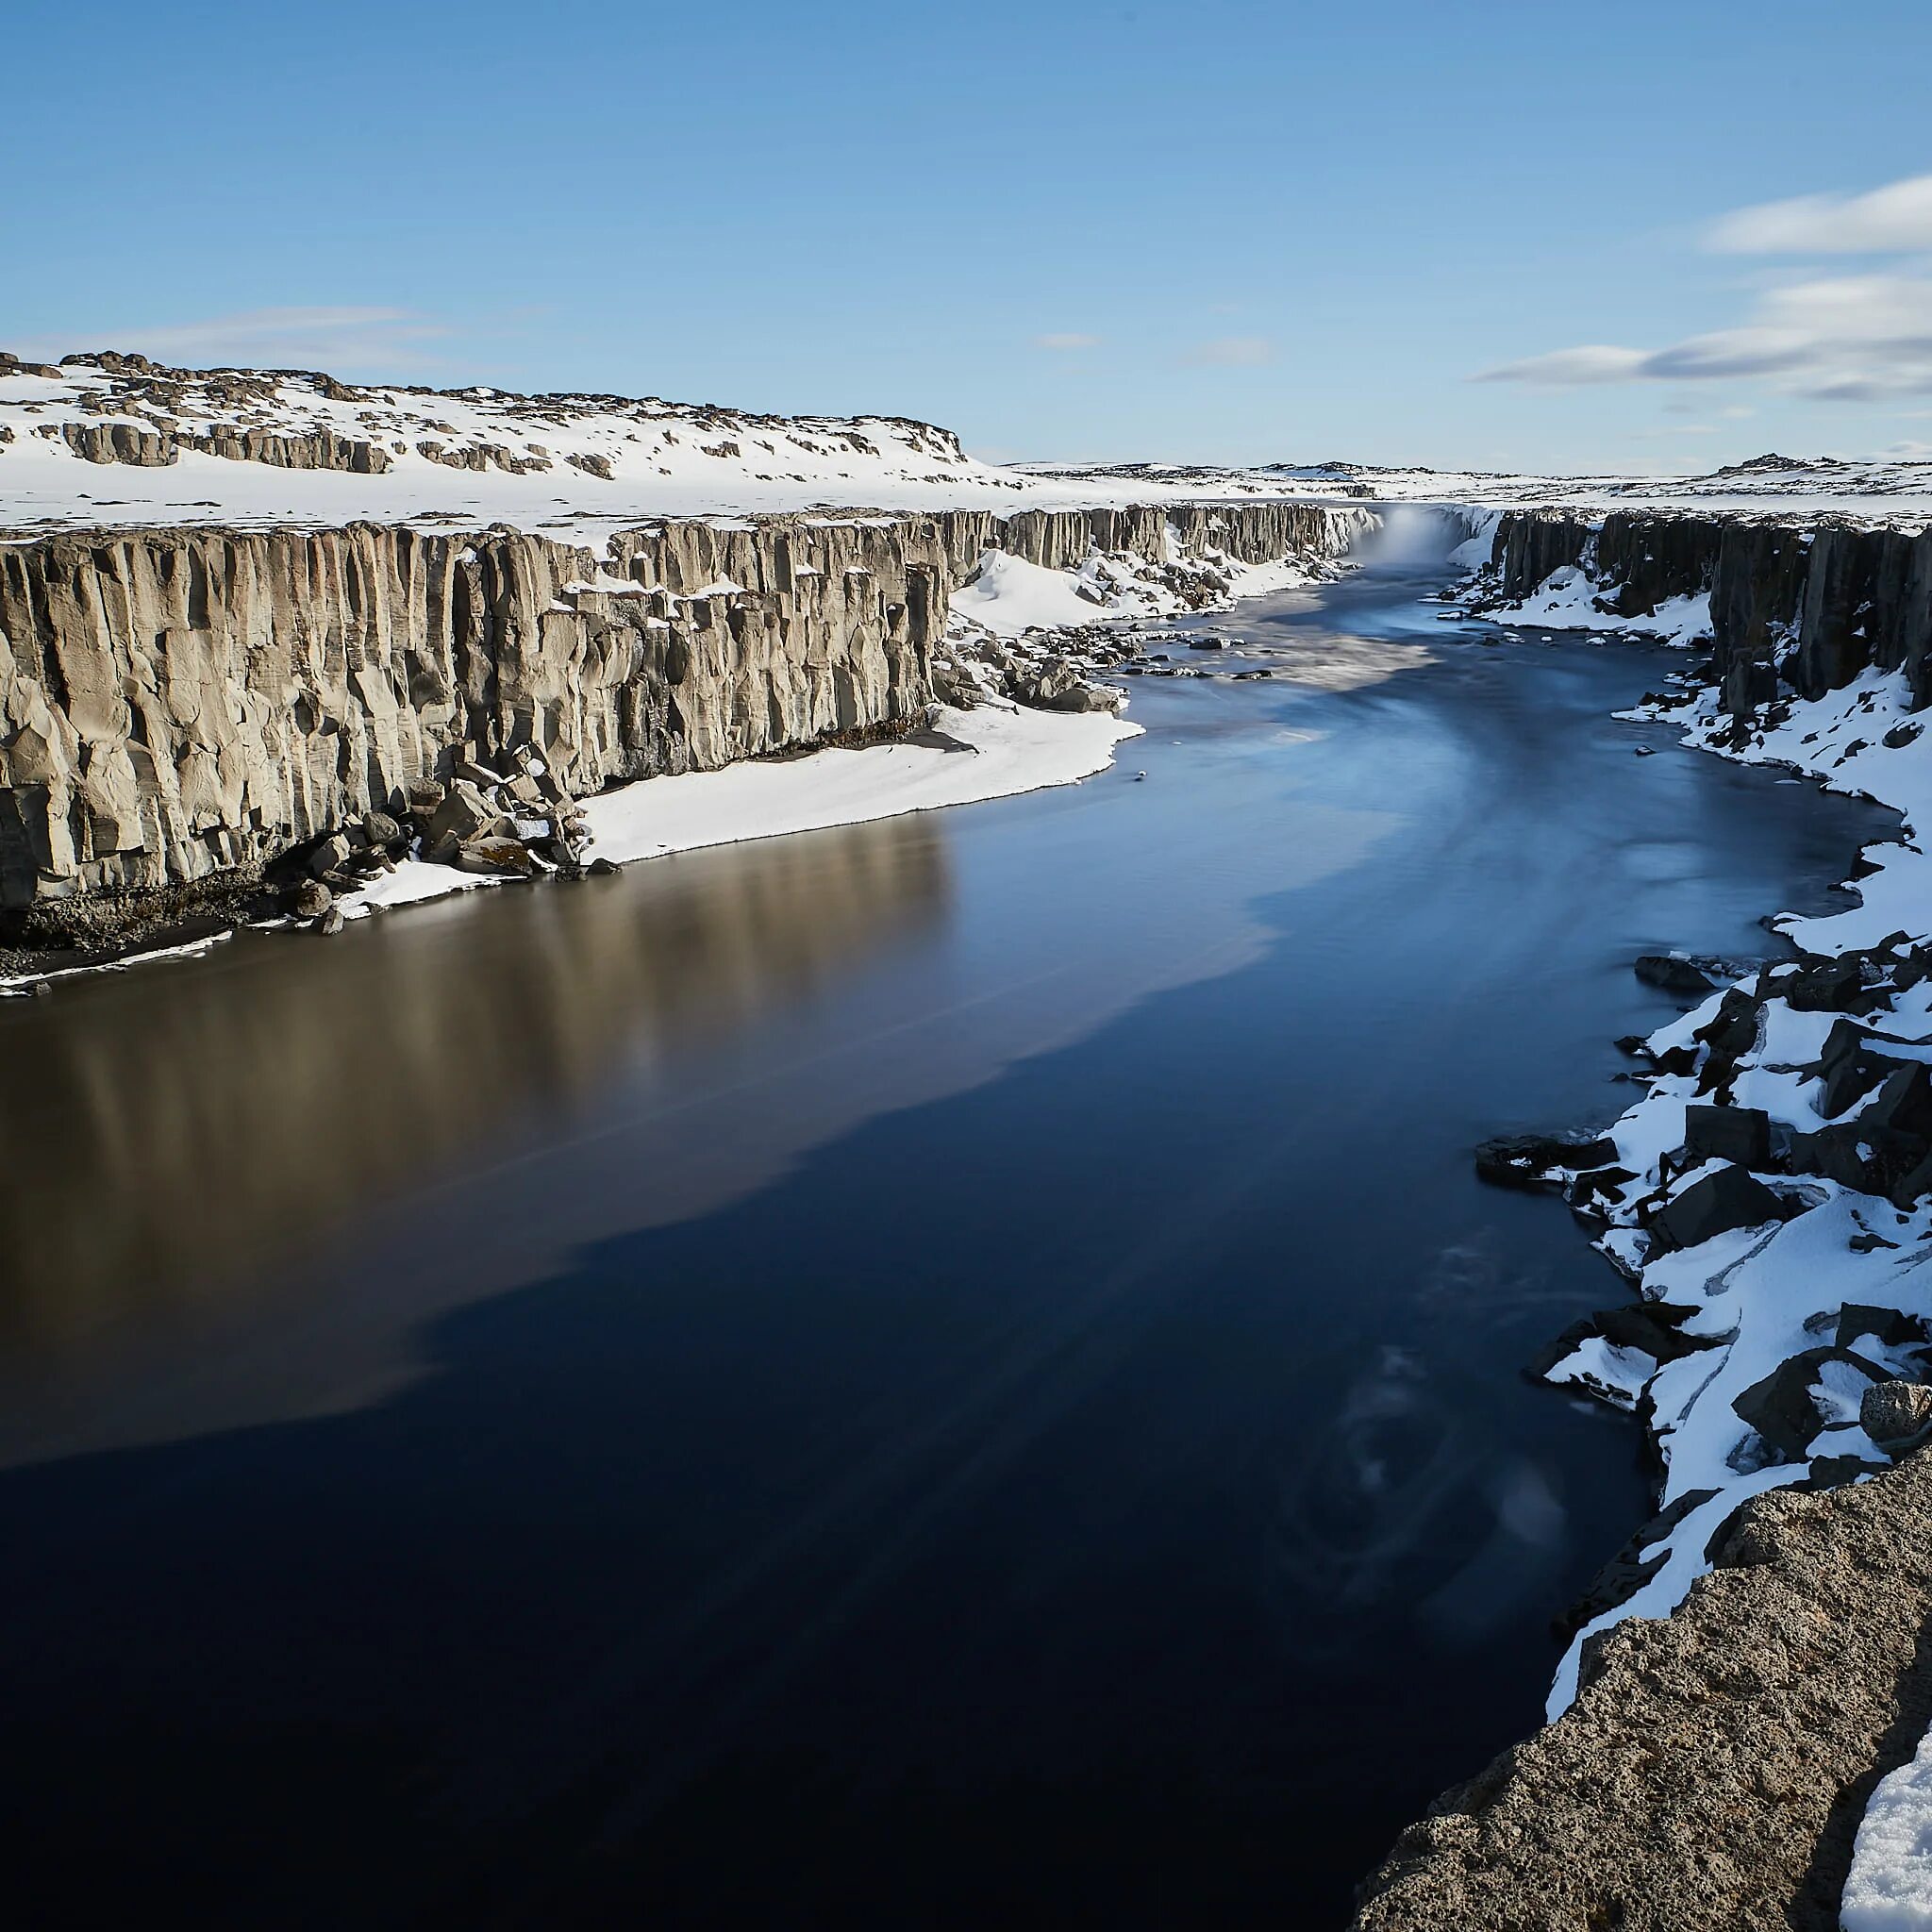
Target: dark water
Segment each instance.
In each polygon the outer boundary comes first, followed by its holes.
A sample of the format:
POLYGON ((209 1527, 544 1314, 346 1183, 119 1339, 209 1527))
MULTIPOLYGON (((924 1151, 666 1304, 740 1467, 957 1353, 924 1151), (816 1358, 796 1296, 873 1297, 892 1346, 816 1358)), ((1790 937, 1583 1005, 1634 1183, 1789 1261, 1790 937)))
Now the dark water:
POLYGON ((1434 648, 1434 660, 1362 688, 1141 680, 1120 769, 1074 791, 662 862, 568 890, 503 891, 370 924, 331 942, 263 938, 0 1008, 6 1241, 0 1254, 1 1840, 20 1924, 192 1915, 202 1926, 1329 1924, 1406 1818, 1535 1722, 1557 1649, 1546 1625, 1642 1511, 1633 1436, 1518 1376, 1539 1341, 1619 1290, 1556 1204, 1479 1190, 1467 1150, 1488 1131, 1607 1119, 1627 1095, 1610 1040, 1671 1011, 1627 967, 1646 948, 1761 951, 1759 912, 1818 901, 1879 815, 1689 753, 1608 715, 1660 675, 1662 654, 1627 646, 1477 645, 1413 602, 1427 574, 1394 567, 1240 613, 1246 636, 1326 670, 1434 648))

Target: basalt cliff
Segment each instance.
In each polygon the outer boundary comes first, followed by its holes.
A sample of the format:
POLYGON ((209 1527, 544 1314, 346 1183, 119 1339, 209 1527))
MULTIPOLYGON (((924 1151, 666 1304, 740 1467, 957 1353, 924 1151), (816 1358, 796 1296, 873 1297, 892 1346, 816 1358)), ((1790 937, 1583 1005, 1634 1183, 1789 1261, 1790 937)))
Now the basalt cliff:
POLYGON ((1279 502, 1088 509, 969 510, 658 521, 589 545, 502 527, 454 533, 360 523, 334 528, 148 528, 59 533, 0 544, 0 902, 21 932, 51 936, 99 918, 103 906, 217 878, 248 878, 288 849, 407 808, 411 785, 534 765, 547 783, 527 801, 533 816, 620 781, 719 767, 734 760, 924 722, 952 592, 991 551, 1066 570, 1096 551, 1171 582, 1182 602, 1226 589, 1214 566, 1336 554, 1365 522, 1361 512, 1279 502))

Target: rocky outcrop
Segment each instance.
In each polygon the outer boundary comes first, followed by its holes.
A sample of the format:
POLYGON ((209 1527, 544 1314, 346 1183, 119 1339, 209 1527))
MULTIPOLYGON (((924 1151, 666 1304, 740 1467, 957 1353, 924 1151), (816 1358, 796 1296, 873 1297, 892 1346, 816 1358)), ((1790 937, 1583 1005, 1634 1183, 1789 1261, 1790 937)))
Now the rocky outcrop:
MULTIPOLYGON (((933 699, 932 654, 957 577, 999 547, 1051 566, 1079 561, 1095 546, 1158 558, 1333 554, 1363 521, 1360 512, 1267 504, 1164 509, 1029 511, 1004 522, 990 514, 775 516, 753 523, 668 522, 620 534, 601 552, 504 528, 458 536, 386 526, 248 532, 202 528, 58 535, 0 547, 0 908, 33 912, 32 932, 58 932, 75 900, 254 872, 285 849, 360 824, 371 812, 405 817, 412 781, 450 779, 464 759, 505 778, 520 755, 538 760, 564 801, 622 780, 703 769, 828 738, 914 722, 933 699)), ((1074 680, 1057 676, 1037 701, 1074 706, 1074 680)))
POLYGON ((1578 1701, 1550 1727, 1509 1751, 1408 1829, 1360 1892, 1356 1932, 1560 1932, 1599 1926, 1643 1932, 1753 1927, 1833 1932, 1857 1827, 1877 1779, 1911 1757, 1932 1716, 1932 1674, 1922 1655, 1932 1607, 1932 1457, 1919 1455, 1869 1483, 1821 1494, 1782 1491, 1748 1502, 1717 1535, 1713 1569, 1668 1621, 1628 1621, 1591 1645, 1578 1701))
POLYGON ((206 433, 178 430, 165 425, 113 421, 97 423, 68 423, 60 425, 60 436, 80 458, 97 463, 124 463, 145 467, 163 467, 177 463, 182 449, 285 469, 340 471, 361 475, 380 474, 390 468, 390 453, 371 441, 341 438, 326 430, 289 433, 222 426, 206 433))
POLYGON ((1932 702, 1932 531, 1861 526, 1830 518, 1806 521, 1615 511, 1596 520, 1570 510, 1508 511, 1499 519, 1491 552, 1489 591, 1506 602, 1528 596, 1556 568, 1579 564, 1598 587, 1601 608, 1624 617, 1647 616, 1668 598, 1710 592, 1713 670, 1725 708, 1739 717, 1775 700, 1781 685, 1810 699, 1853 681, 1866 668, 1905 671, 1917 707, 1932 702))
POLYGON ((60 436, 82 459, 97 463, 124 463, 142 467, 163 467, 178 461, 178 441, 172 430, 127 422, 90 424, 68 423, 60 425, 60 436))
POLYGON ((391 466, 389 452, 368 441, 340 437, 326 430, 289 433, 250 428, 218 427, 208 433, 182 433, 181 446, 231 459, 250 461, 282 469, 340 471, 360 475, 381 474, 391 466))

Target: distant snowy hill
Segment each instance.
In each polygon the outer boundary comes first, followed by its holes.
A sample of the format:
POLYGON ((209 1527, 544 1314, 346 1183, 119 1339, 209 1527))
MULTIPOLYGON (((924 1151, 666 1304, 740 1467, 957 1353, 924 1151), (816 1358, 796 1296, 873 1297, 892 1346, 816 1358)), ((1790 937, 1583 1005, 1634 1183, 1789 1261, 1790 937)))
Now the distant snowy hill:
POLYGON ((1290 491, 1316 497, 1341 495, 1385 502, 1444 502, 1473 505, 1652 506, 1728 509, 1757 514, 1826 510, 1865 519, 1907 520, 1932 516, 1932 460, 1803 458, 1770 454, 1696 476, 1547 475, 1369 465, 1335 460, 1305 465, 1279 463, 1245 469, 1148 463, 1099 465, 1031 464, 1018 466, 1033 479, 1098 490, 1181 491, 1197 496, 1290 491))
POLYGON ((1932 463, 1764 457, 1700 477, 1533 476, 1324 462, 1237 468, 1154 463, 991 465, 968 456, 952 431, 900 417, 776 417, 648 398, 353 385, 318 372, 175 369, 105 350, 45 366, 0 354, 0 528, 29 536, 51 528, 169 524, 340 525, 356 520, 458 528, 495 523, 586 540, 652 518, 821 508, 1024 508, 1213 499, 1688 506, 1757 512, 1824 509, 1874 520, 1932 515, 1932 463))

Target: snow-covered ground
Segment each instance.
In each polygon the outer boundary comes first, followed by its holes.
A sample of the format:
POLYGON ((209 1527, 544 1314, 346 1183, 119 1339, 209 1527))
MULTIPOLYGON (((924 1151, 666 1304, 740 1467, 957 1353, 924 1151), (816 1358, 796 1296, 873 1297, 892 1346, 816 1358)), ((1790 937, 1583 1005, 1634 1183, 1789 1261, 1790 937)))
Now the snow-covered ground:
MULTIPOLYGON (((916 737, 855 750, 825 749, 794 758, 742 762, 716 772, 647 779, 606 792, 582 807, 591 831, 586 857, 621 864, 704 847, 867 822, 931 808, 983 801, 1077 781, 1108 767, 1118 744, 1142 728, 1107 712, 1068 713, 1031 709, 993 700, 968 710, 941 709, 934 729, 916 737)), ((345 917, 358 917, 501 880, 412 859, 340 901, 345 917)))
POLYGON ((1924 520, 1932 514, 1932 460, 1879 458, 1862 460, 1768 456, 1706 474, 1624 475, 1517 474, 1337 462, 1230 469, 1216 466, 1141 463, 1104 465, 1023 464, 1018 469, 1036 480, 1144 492, 1181 489, 1198 496, 1235 496, 1290 491, 1314 497, 1351 496, 1381 502, 1505 508, 1679 508, 1746 515, 1831 514, 1859 521, 1924 520))
POLYGON ((824 508, 919 510, 983 508, 1002 514, 1020 508, 1199 501, 1209 494, 1296 500, 1348 494, 1258 474, 1208 491, 1188 481, 1087 481, 982 462, 967 455, 951 430, 899 418, 774 418, 721 408, 606 396, 521 396, 481 388, 456 392, 341 385, 325 376, 242 371, 114 372, 83 360, 44 375, 0 369, 0 530, 29 537, 52 528, 141 525, 338 525, 356 520, 461 527, 496 523, 584 542, 663 515, 733 515, 824 508), (387 466, 376 475, 332 469, 292 469, 180 446, 184 439, 251 430, 370 444, 387 466), (114 426, 175 439, 175 460, 153 466, 91 461, 70 445, 69 436, 114 426))
POLYGON ((189 524, 338 525, 358 520, 454 528, 496 523, 584 541, 664 515, 733 515, 828 507, 900 509, 1066 508, 1224 499, 1440 504, 1685 507, 1762 513, 1820 508, 1869 520, 1932 514, 1932 462, 1764 458, 1701 476, 1543 476, 1328 462, 1233 468, 1179 464, 992 464, 969 456, 950 430, 901 418, 768 417, 729 408, 611 396, 523 395, 479 387, 455 391, 344 384, 316 374, 113 368, 82 358, 46 373, 0 362, 0 531, 25 536, 63 527, 189 524), (379 474, 295 469, 180 446, 174 461, 150 467, 87 460, 68 439, 112 426, 182 441, 251 431, 370 444, 386 466, 379 474))
POLYGON ((1881 1780, 1871 1798, 1856 1840, 1853 1861, 1841 1899, 1841 1932, 1932 1932, 1932 1735, 1919 1744, 1914 1758, 1881 1780))
MULTIPOLYGON (((1082 562, 1070 572, 1048 569, 1004 551, 986 550, 969 579, 952 593, 949 608, 955 621, 1008 640, 1031 630, 1076 628, 1102 620, 1161 618, 1332 580, 1340 572, 1334 561, 1309 556, 1254 565, 1222 554, 1185 558, 1170 529, 1169 557, 1159 562, 1090 549, 1082 562), (1176 571, 1189 578, 1199 594, 1184 600, 1174 585, 1176 571)), ((1371 514, 1357 511, 1366 528, 1371 514)))

